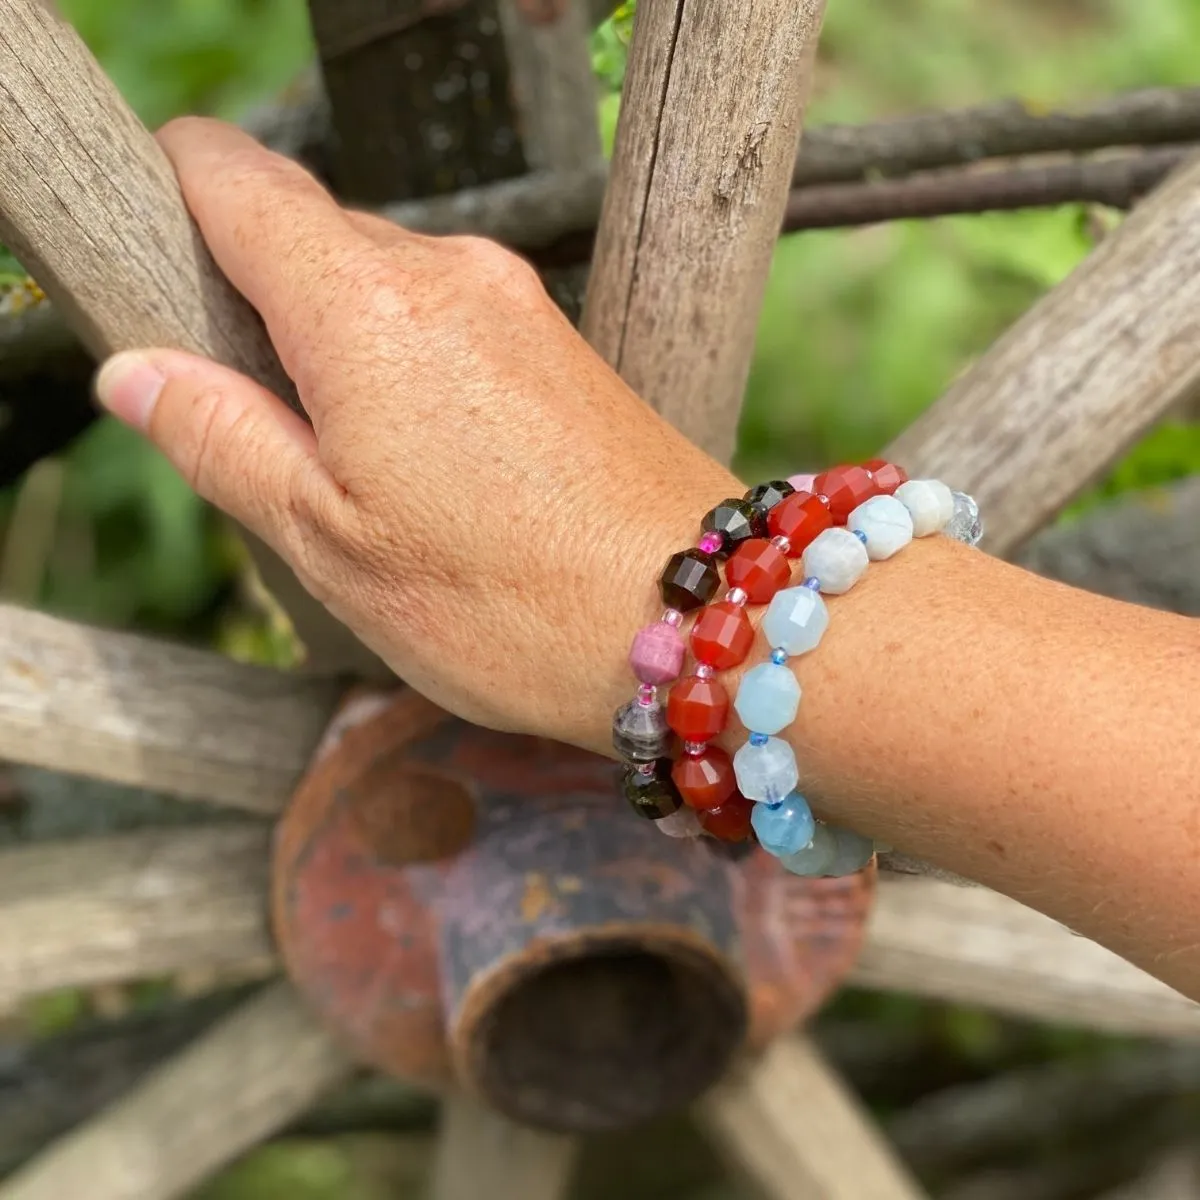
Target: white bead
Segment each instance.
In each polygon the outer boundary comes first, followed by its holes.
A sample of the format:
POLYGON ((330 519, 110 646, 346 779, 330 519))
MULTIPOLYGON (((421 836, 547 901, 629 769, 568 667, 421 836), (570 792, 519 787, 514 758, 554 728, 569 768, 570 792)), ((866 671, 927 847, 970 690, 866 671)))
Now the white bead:
POLYGON ((938 480, 910 480, 899 487, 894 495, 906 508, 912 517, 915 537, 923 537, 940 531, 947 525, 954 513, 953 493, 948 486, 938 480))
POLYGON ((866 550, 871 562, 889 559, 912 540, 914 527, 912 517, 904 504, 893 496, 879 495, 869 499, 852 511, 848 520, 848 528, 853 532, 862 532, 866 537, 866 550))
POLYGON ((858 537, 845 528, 835 527, 822 531, 804 552, 802 560, 804 575, 818 579, 822 593, 838 595, 847 592, 862 575, 869 564, 867 550, 858 537))
POLYGON ((798 768, 794 751, 788 743, 776 737, 771 737, 763 744, 746 743, 735 754, 733 763, 739 791, 747 799, 773 804, 779 803, 798 786, 798 768))
POLYGON ((659 831, 667 836, 678 839, 690 839, 700 837, 704 832, 694 809, 685 804, 674 813, 655 821, 654 825, 659 831))
POLYGON ((819 593, 807 587, 800 586, 779 591, 769 605, 761 626, 771 648, 782 648, 790 657, 811 651, 819 644, 828 626, 828 610, 819 593))

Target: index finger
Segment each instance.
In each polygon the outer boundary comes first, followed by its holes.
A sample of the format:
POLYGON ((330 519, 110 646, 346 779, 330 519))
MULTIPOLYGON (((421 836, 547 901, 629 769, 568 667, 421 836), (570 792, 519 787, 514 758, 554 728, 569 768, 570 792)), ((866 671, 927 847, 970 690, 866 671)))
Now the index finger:
POLYGON ((326 289, 341 267, 370 244, 322 185, 300 165, 265 148, 237 127, 206 118, 185 118, 166 124, 157 136, 178 176, 185 202, 216 262, 233 285, 262 316, 285 368, 290 374, 298 352, 315 331, 321 300, 314 292, 322 283, 326 289))

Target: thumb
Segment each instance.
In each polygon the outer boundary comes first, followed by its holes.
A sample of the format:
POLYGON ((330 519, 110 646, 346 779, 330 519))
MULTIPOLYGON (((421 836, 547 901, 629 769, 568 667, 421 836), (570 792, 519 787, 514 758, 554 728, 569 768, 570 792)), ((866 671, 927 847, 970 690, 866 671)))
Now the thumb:
POLYGON ((103 364, 95 382, 100 403, 115 416, 145 433, 173 464, 191 488, 277 547, 302 494, 329 481, 318 460, 315 436, 310 426, 276 396, 245 376, 212 361, 180 351, 155 349, 117 353, 103 364))

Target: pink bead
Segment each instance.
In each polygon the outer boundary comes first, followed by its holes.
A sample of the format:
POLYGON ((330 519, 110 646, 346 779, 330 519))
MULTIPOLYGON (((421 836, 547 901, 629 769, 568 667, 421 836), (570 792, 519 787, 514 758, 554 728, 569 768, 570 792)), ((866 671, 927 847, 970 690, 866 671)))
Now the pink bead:
POLYGON ((654 706, 657 700, 657 687, 649 683, 641 683, 638 689, 636 698, 639 705, 644 708, 649 708, 654 706))
POLYGON ((675 627, 664 620, 641 629, 634 638, 629 657, 629 663, 637 679, 647 685, 660 685, 669 683, 678 678, 684 663, 685 647, 682 637, 675 627))
POLYGON ((748 602, 748 595, 746 591, 738 586, 730 589, 726 597, 726 602, 742 608, 748 602))
POLYGON ((706 532, 701 538, 698 544, 698 548, 704 552, 710 554, 716 553, 722 549, 723 543, 723 539, 720 533, 714 532, 706 532))
POLYGON ((812 492, 813 488, 812 486, 816 478, 815 474, 797 474, 788 478, 787 482, 798 491, 812 492))
POLYGON ((662 616, 661 621, 674 628, 678 629, 682 623, 684 614, 680 611, 676 609, 666 609, 662 616))

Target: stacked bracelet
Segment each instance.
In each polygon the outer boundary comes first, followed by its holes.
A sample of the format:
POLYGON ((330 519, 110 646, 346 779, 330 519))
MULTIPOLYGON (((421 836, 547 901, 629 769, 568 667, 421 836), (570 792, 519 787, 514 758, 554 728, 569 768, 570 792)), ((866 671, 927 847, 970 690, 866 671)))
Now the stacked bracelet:
POLYGON ((621 787, 634 809, 672 837, 694 837, 706 832, 726 842, 753 837, 797 874, 848 874, 867 864, 875 848, 868 838, 815 821, 798 787, 798 767, 790 745, 777 736, 796 718, 801 692, 787 659, 815 648, 828 626, 828 612, 821 594, 842 594, 855 584, 870 561, 889 558, 913 538, 944 530, 963 541, 978 542, 982 530, 973 500, 934 481, 909 481, 900 468, 877 459, 867 464, 760 485, 739 499, 725 500, 705 516, 698 545, 672 556, 658 582, 666 608, 660 620, 637 632, 628 660, 640 684, 635 697, 613 717, 613 743, 627 765, 621 787), (751 650, 755 632, 745 610, 748 604, 770 604, 762 626, 772 647, 771 660, 746 673, 733 706, 752 736, 733 758, 711 743, 725 729, 731 704, 717 673, 741 665, 751 650), (680 679, 687 653, 681 627, 686 613, 700 610, 690 635, 696 670, 677 683, 664 706, 661 690, 680 679), (791 588, 791 559, 802 558, 803 584, 791 588), (721 587, 721 559, 726 559, 727 594, 711 604, 721 587), (683 755, 671 761, 672 733, 682 741, 683 755))

